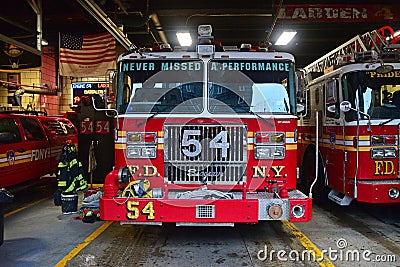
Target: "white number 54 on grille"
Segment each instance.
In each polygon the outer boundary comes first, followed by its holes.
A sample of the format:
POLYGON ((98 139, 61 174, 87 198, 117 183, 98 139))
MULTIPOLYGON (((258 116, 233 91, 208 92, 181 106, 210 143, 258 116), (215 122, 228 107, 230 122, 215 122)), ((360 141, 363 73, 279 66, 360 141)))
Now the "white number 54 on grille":
MULTIPOLYGON (((201 131, 199 130, 183 130, 181 142, 182 152, 185 156, 190 157, 195 157, 200 155, 202 151, 202 145, 200 141, 201 131)), ((228 139, 228 133, 226 130, 222 130, 212 139, 209 142, 208 146, 212 149, 221 149, 221 157, 225 159, 228 155, 228 150, 230 146, 228 139)))

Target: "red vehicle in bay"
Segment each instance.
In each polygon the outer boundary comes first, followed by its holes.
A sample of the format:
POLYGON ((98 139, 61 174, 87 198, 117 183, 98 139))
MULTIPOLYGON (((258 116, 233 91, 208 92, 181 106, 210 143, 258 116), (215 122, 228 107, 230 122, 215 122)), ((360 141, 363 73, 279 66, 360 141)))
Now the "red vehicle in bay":
POLYGON ((400 34, 388 25, 378 29, 354 37, 310 64, 304 68, 305 86, 298 92, 299 102, 305 103, 305 111, 299 120, 298 163, 301 175, 298 181, 298 188, 307 194, 314 188, 314 199, 324 203, 328 199, 342 206, 347 206, 353 201, 375 204, 400 204, 399 146, 400 128, 400 34))
POLYGON ((5 187, 5 188, 31 180, 35 179, 47 174, 56 173, 58 164, 57 157, 60 153, 64 145, 68 143, 78 144, 78 137, 76 127, 68 119, 60 117, 39 115, 30 113, 22 114, 18 114, 18 112, 4 112, 0 114, 0 188, 5 187))

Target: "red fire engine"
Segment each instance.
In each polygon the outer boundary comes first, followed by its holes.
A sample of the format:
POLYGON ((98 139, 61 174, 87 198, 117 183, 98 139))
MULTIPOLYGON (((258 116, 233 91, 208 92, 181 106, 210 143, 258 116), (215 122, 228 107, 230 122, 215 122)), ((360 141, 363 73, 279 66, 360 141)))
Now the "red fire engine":
POLYGON ((371 203, 400 203, 399 159, 400 98, 400 32, 395 32, 389 25, 357 36, 305 67, 304 72, 306 85, 298 94, 306 107, 299 122, 298 161, 301 171, 301 179, 299 179, 299 188, 304 192, 310 192, 314 185, 314 197, 322 201, 328 198, 340 205, 349 205, 352 200, 371 203), (318 178, 313 185, 314 177, 318 178), (317 171, 314 166, 318 166, 317 171))
POLYGON ((178 225, 232 225, 236 223, 255 223, 261 220, 289 220, 295 222, 304 222, 311 219, 312 200, 296 189, 297 126, 295 65, 293 56, 286 53, 271 52, 243 44, 242 48, 217 46, 211 37, 211 25, 200 25, 199 30, 199 44, 186 50, 172 50, 167 44, 156 48, 125 53, 119 57, 118 64, 116 103, 115 169, 108 174, 103 187, 104 195, 100 199, 101 219, 126 223, 154 224, 160 225, 164 222, 174 222, 178 225))

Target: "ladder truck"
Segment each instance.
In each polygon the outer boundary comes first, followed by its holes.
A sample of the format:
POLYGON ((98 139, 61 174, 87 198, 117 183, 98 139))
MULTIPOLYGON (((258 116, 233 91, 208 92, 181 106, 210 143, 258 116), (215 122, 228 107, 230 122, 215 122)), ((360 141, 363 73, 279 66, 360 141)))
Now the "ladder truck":
POLYGON ((181 226, 232 226, 236 223, 254 223, 271 220, 288 220, 294 222, 305 222, 311 219, 312 200, 296 188, 297 122, 295 57, 287 53, 273 52, 246 44, 240 47, 223 47, 213 40, 211 25, 199 25, 199 43, 185 50, 172 49, 169 45, 164 44, 156 47, 127 52, 119 57, 116 78, 116 109, 102 109, 115 115, 115 169, 106 176, 103 188, 104 194, 100 199, 100 219, 111 221, 118 221, 122 224, 140 224, 161 225, 165 223, 175 223, 181 226))
POLYGON ((314 200, 323 202, 329 199, 343 206, 349 205, 352 200, 369 203, 400 203, 399 145, 400 129, 400 33, 389 26, 384 27, 356 36, 305 67, 302 72, 303 82, 297 93, 298 101, 304 104, 305 108, 299 121, 298 166, 300 170, 299 189, 305 192, 313 191, 314 200))

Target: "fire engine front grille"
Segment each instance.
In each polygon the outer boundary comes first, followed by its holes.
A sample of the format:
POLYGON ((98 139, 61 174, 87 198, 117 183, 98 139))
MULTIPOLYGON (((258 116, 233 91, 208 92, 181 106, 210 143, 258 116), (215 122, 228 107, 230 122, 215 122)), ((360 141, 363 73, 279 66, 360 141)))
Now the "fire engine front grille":
POLYGON ((179 183, 199 183, 232 184, 242 180, 244 174, 247 161, 247 128, 243 125, 216 125, 164 125, 164 148, 165 176, 170 182, 179 183))
POLYGON ((165 164, 165 174, 169 181, 176 183, 200 183, 207 184, 205 183, 218 184, 235 184, 241 180, 245 173, 245 168, 244 164, 213 164, 209 165, 195 164, 165 164))

